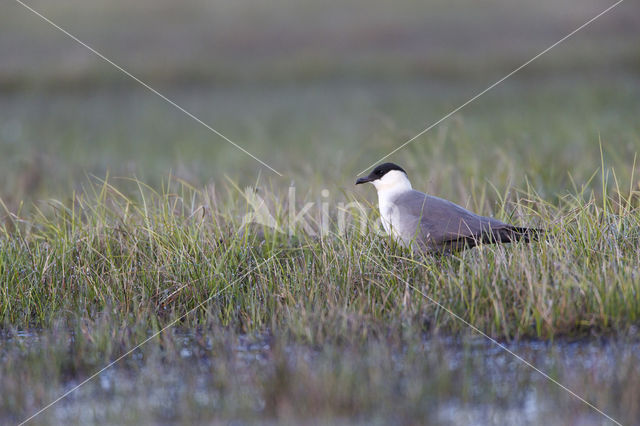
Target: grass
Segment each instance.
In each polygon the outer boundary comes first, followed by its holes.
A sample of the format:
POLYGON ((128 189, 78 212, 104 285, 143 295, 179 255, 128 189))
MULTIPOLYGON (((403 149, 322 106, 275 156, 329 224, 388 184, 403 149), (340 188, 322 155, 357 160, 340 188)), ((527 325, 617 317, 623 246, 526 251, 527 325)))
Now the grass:
MULTIPOLYGON (((55 120, 73 120, 73 111, 91 111, 104 119, 103 100, 112 98, 125 135, 138 135, 145 121, 135 114, 135 97, 65 97, 62 108, 36 107, 38 100, 23 100, 25 111, 44 110, 54 121, 36 121, 20 133, 31 143, 7 145, 13 156, 5 157, 0 236, 0 318, 4 332, 2 387, 8 396, 0 410, 6 422, 19 422, 168 324, 176 324, 35 420, 43 423, 249 421, 269 419, 291 423, 319 415, 329 422, 388 421, 400 406, 407 423, 436 418, 449 423, 521 418, 532 403, 531 422, 549 421, 569 403, 566 421, 600 422, 597 413, 513 360, 494 365, 497 354, 488 346, 469 352, 473 334, 466 326, 420 294, 424 293, 484 332, 504 342, 618 420, 631 424, 639 413, 633 398, 640 380, 632 367, 637 361, 639 230, 637 168, 633 155, 639 143, 633 117, 638 109, 633 80, 622 79, 606 89, 587 89, 587 82, 548 82, 548 89, 534 92, 526 81, 506 87, 502 94, 487 98, 485 108, 472 108, 407 149, 396 161, 408 169, 414 185, 505 221, 548 228, 549 238, 531 245, 489 246, 442 258, 417 258, 377 233, 376 197, 371 187, 356 193, 350 188, 359 163, 334 158, 335 152, 378 131, 369 141, 372 160, 388 148, 383 135, 402 141, 405 121, 418 118, 423 95, 431 95, 433 115, 456 102, 464 87, 447 94, 421 85, 367 92, 369 101, 388 120, 370 127, 372 116, 359 110, 362 101, 344 104, 336 124, 332 155, 317 145, 326 116, 304 121, 310 111, 322 111, 336 92, 346 99, 361 89, 309 90, 327 95, 309 109, 297 108, 299 97, 283 87, 279 113, 263 110, 258 95, 236 94, 264 124, 257 140, 279 139, 284 150, 275 167, 292 161, 286 171, 296 186, 295 202, 290 199, 289 183, 250 171, 254 166, 241 157, 228 177, 218 175, 234 157, 223 145, 201 145, 196 133, 184 133, 182 150, 166 149, 181 130, 158 120, 157 138, 143 138, 131 149, 141 161, 128 176, 118 145, 82 143, 89 127, 69 133, 56 133, 55 120), (260 225, 243 226, 244 215, 253 211, 244 188, 254 186, 282 233, 260 225), (300 224, 289 234, 290 206, 298 212, 311 202, 306 221, 313 232, 323 223, 323 202, 329 214, 329 233, 312 235, 300 224), (571 361, 571 340, 588 353, 578 367, 571 361), (7 159, 43 155, 29 170, 7 159), (290 130, 281 119, 289 111, 301 120, 290 130), (323 166, 308 173, 307 155, 323 166), (365 210, 340 210, 351 202, 360 202, 365 210), (295 143, 300 134, 309 134, 310 146, 295 143), (183 163, 173 175, 164 164, 183 163), (618 108, 601 115, 603 102, 618 108), (193 156, 202 147, 210 161, 193 156), (82 177, 81 169, 105 178, 82 177), (444 360, 457 360, 440 374, 444 360), (42 165, 53 174, 42 178, 42 165), (594 119, 580 127, 585 115, 594 119), (50 167, 51 161, 69 168, 50 167)), ((103 141, 118 139, 109 125, 96 133, 103 141)), ((226 124, 245 129, 231 111, 226 124)), ((161 112, 145 102, 144 114, 153 117, 161 112)), ((8 122, 20 122, 17 113, 8 122)))
MULTIPOLYGON (((299 95, 281 87, 279 112, 264 109, 259 97, 240 89, 236 99, 259 123, 256 141, 279 140, 284 150, 274 166, 283 168, 296 186, 295 202, 290 197, 289 182, 253 172, 253 164, 221 145, 198 142, 199 132, 159 120, 155 130, 131 147, 132 157, 142 159, 133 170, 123 163, 120 145, 105 142, 135 135, 162 111, 151 103, 135 109, 138 96, 64 96, 58 107, 38 106, 38 100, 22 99, 24 111, 50 113, 52 122, 37 120, 14 136, 30 142, 6 145, 14 154, 3 159, 4 184, 0 232, 0 320, 3 325, 2 389, 9 397, 0 408, 4 422, 19 422, 156 332, 160 335, 36 419, 39 423, 258 421, 296 422, 319 416, 330 422, 387 422, 400 410, 407 422, 513 422, 527 415, 536 424, 564 413, 566 422, 600 422, 601 416, 531 371, 481 344, 468 328, 421 294, 427 295, 489 335, 500 340, 624 424, 637 419, 637 359, 639 232, 637 166, 633 154, 639 145, 633 117, 638 110, 634 80, 622 79, 605 88, 588 89, 588 82, 547 81, 548 89, 533 92, 527 81, 504 87, 504 93, 486 99, 485 107, 471 108, 409 148, 396 160, 408 170, 415 186, 506 221, 548 228, 549 238, 531 245, 488 246, 441 258, 417 258, 377 233, 376 201, 372 187, 355 193, 350 187, 361 161, 337 159, 334 153, 368 137, 371 161, 390 146, 383 136, 403 141, 408 120, 418 121, 427 94, 432 114, 445 110, 468 90, 463 87, 444 92, 419 85, 395 86, 393 90, 312 88, 308 95, 325 94, 316 105, 298 108, 299 95), (243 226, 244 215, 253 211, 245 187, 255 188, 281 232, 258 225, 243 226), (72 132, 56 132, 55 122, 73 122, 75 111, 85 111, 90 123, 98 113, 97 146, 83 141, 91 128, 82 124, 72 132), (323 202, 327 207, 330 233, 311 235, 299 222, 290 235, 290 206, 297 212, 313 201, 306 218, 312 232, 323 223, 323 202), (315 114, 337 98, 345 100, 333 129, 334 141, 321 147, 323 123, 335 115, 315 114), (110 101, 123 128, 100 127, 110 101), (376 105, 383 122, 371 125, 373 115, 361 112, 362 105, 376 105), (291 113, 301 121, 289 128, 281 118, 291 113), (575 366, 572 342, 586 354, 575 366), (220 175, 229 161, 238 165, 228 176, 220 175), (316 158, 319 167, 311 168, 300 158, 316 158), (602 116, 602 103, 617 107, 602 116), (365 208, 343 211, 353 201, 365 208), (174 138, 182 141, 181 150, 171 148, 174 138), (365 101, 346 101, 366 92, 365 101), (305 134, 311 145, 296 143, 305 134), (173 174, 166 165, 181 164, 173 174), (581 127, 584 115, 593 119, 581 127)), ((232 108, 224 122, 242 132, 249 132, 237 111, 232 108)), ((22 120, 15 111, 7 120, 15 124, 22 120)))
POLYGON ((0 376, 0 424, 19 423, 88 378, 89 382, 32 420, 35 424, 272 423, 603 424, 606 418, 470 330, 444 308, 488 334, 623 424, 634 424, 640 416, 638 362, 640 215, 637 154, 640 150, 637 5, 628 2, 392 157, 408 171, 415 187, 511 223, 548 228, 548 238, 537 243, 482 247, 446 257, 416 257, 380 234, 374 189, 353 187, 357 173, 601 10, 599 2, 548 2, 515 8, 501 1, 479 2, 375 3, 318 6, 285 0, 265 5, 154 2, 133 8, 113 1, 99 11, 73 0, 55 7, 36 5, 47 15, 287 176, 281 179, 88 55, 17 7, 3 9, 0 76, 0 376), (277 228, 243 223, 254 195, 264 200, 277 228), (303 222, 291 226, 291 210, 301 211, 312 202, 303 222), (125 355, 117 364, 92 378, 93 373, 125 355))
MULTIPOLYGON (((515 201, 499 206, 501 219, 542 225, 550 231, 547 239, 531 245, 519 244, 509 247, 485 247, 442 258, 421 258, 392 245, 369 228, 362 233, 359 216, 348 216, 347 228, 340 230, 336 211, 330 220, 334 227, 324 236, 309 236, 300 226, 292 235, 257 225, 244 226, 236 207, 245 204, 247 213, 252 211, 236 186, 229 184, 225 196, 197 189, 171 179, 160 193, 138 181, 127 182, 139 188, 137 197, 128 196, 107 180, 92 182, 68 204, 51 201, 40 205, 29 217, 9 213, 2 229, 0 321, 19 327, 47 327, 56 321, 112 310, 119 321, 146 319, 148 327, 178 318, 201 304, 206 304, 183 323, 189 327, 210 319, 244 333, 270 328, 292 332, 314 344, 343 335, 362 338, 394 323, 421 324, 428 320, 430 329, 458 332, 466 327, 445 314, 407 286, 417 287, 487 333, 497 337, 538 337, 624 331, 637 323, 640 310, 637 274, 639 229, 636 193, 616 193, 599 200, 592 194, 569 194, 555 207, 532 192, 517 192, 515 201)), ((277 228, 288 230, 288 207, 273 208, 277 228)), ((321 224, 320 210, 307 219, 311 224, 321 224)), ((286 195, 273 194, 273 204, 286 195)))

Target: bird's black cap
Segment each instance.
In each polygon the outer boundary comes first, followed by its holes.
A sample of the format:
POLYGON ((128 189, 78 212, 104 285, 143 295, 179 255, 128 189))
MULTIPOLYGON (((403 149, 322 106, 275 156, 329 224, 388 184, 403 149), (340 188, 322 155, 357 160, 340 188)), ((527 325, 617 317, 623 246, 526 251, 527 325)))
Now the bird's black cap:
POLYGON ((406 171, 399 166, 393 163, 384 163, 375 167, 370 174, 366 177, 358 178, 356 182, 356 185, 373 181, 381 178, 390 171, 394 170, 398 170, 406 174, 406 171))

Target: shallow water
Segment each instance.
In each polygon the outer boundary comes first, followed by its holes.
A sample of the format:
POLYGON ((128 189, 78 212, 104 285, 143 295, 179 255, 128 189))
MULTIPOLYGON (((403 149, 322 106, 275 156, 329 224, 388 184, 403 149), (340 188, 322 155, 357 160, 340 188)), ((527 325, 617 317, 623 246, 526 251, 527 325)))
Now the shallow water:
MULTIPOLYGON (((373 339, 358 345, 328 345, 317 347, 283 341, 268 334, 253 336, 237 335, 221 339, 203 334, 177 332, 172 335, 173 348, 143 348, 100 374, 34 419, 34 424, 116 424, 241 422, 301 422, 321 419, 321 423, 387 423, 392 420, 402 423, 477 424, 613 424, 601 414, 507 352, 482 337, 450 338, 434 337, 398 344, 373 339)), ((640 342, 628 338, 546 342, 526 341, 505 344, 508 348, 612 417, 626 424, 634 424, 638 411, 640 342)), ((12 371, 5 371, 0 386, 3 395, 14 395, 0 406, 0 422, 17 423, 37 411, 45 400, 51 400, 76 386, 89 376, 59 365, 59 361, 40 360, 33 350, 40 351, 44 339, 37 330, 2 336, 2 360, 22 367, 20 390, 16 388, 12 371), (20 364, 15 355, 18 346, 23 353, 31 353, 31 359, 20 364)))

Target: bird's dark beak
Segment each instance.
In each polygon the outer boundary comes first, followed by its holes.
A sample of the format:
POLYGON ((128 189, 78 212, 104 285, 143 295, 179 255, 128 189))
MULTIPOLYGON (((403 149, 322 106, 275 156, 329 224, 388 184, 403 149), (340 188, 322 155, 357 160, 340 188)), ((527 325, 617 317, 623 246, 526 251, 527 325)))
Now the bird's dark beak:
POLYGON ((367 183, 372 181, 375 180, 368 176, 366 177, 358 178, 355 184, 357 185, 367 183))

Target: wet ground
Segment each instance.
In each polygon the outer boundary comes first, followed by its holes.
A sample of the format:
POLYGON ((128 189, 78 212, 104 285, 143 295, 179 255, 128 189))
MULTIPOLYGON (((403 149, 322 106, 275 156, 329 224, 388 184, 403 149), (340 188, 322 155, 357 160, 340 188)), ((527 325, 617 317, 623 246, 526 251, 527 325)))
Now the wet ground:
MULTIPOLYGON (((300 344, 288 344, 270 334, 225 336, 176 332, 171 336, 172 348, 152 341, 91 380, 35 418, 32 424, 66 424, 233 423, 312 423, 347 424, 400 422, 405 424, 424 423, 449 424, 615 424, 604 415, 501 348, 481 337, 448 338, 430 337, 417 342, 411 339, 399 344, 374 339, 360 344, 339 344, 316 347, 300 344)), ((637 364, 640 359, 640 343, 627 339, 591 339, 574 341, 521 341, 504 345, 609 416, 625 424, 633 424, 639 411, 637 364)), ((23 389, 24 400, 12 407, 6 400, 0 415, 3 424, 17 423, 32 414, 44 388, 50 400, 77 386, 89 375, 62 370, 49 386, 23 389)), ((32 354, 43 343, 37 331, 3 336, 3 356, 16 358, 16 350, 32 354)), ((39 365, 31 375, 27 373, 24 385, 46 379, 39 365)), ((0 385, 10 392, 9 376, 0 385)))

